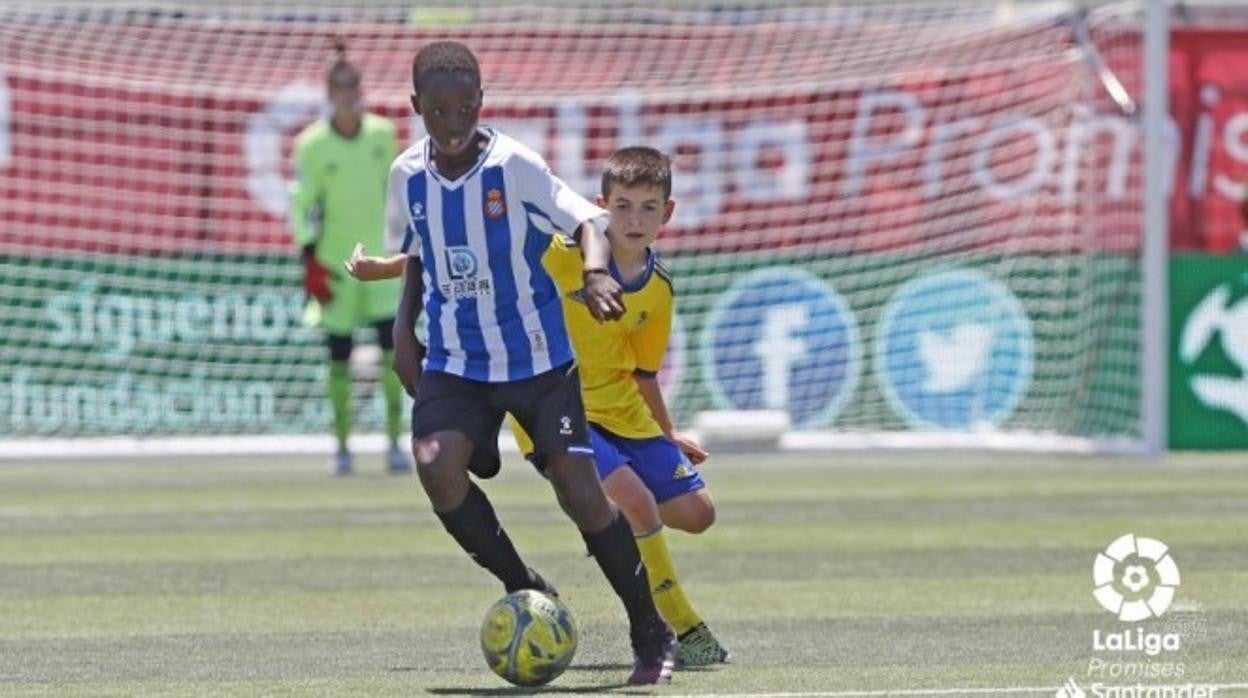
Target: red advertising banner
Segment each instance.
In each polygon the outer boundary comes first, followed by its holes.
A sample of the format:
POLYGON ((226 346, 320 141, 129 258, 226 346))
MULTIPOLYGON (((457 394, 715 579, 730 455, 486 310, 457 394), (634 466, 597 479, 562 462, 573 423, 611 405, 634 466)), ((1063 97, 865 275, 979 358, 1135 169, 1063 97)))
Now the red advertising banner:
POLYGON ((1248 186, 1248 30, 1222 31, 1182 29, 1173 32, 1170 68, 1171 106, 1177 155, 1174 171, 1171 235, 1173 249, 1226 253, 1248 248, 1248 237, 1239 210, 1248 186))
MULTIPOLYGON (((568 29, 469 30, 463 38, 479 48, 486 82, 486 118, 541 151, 557 172, 585 194, 595 194, 598 164, 614 147, 642 141, 676 154, 678 213, 664 244, 686 249, 735 250, 811 245, 833 254, 861 251, 1007 248, 1026 251, 1124 251, 1138 247, 1141 183, 1138 126, 1114 110, 1087 63, 1069 49, 1071 32, 1063 26, 992 34, 933 53, 904 54, 859 72, 843 71, 819 47, 846 40, 841 27, 820 24, 803 30, 784 27, 649 28, 626 41, 568 29), (1020 48, 1048 47, 1020 61, 1020 48)), ((330 27, 308 24, 188 28, 174 23, 167 26, 34 26, 0 53, 0 255, 56 252, 244 252, 286 250, 290 143, 300 128, 321 113, 330 27)), ((1172 232, 1175 248, 1226 252, 1242 244, 1238 207, 1248 169, 1248 32, 1184 30, 1175 32, 1171 64, 1175 143, 1172 232)), ((411 52, 431 36, 400 26, 373 26, 348 32, 374 110, 398 120, 405 140, 421 134, 406 105, 411 52)), ((1133 40, 1118 39, 1126 56, 1133 40)))

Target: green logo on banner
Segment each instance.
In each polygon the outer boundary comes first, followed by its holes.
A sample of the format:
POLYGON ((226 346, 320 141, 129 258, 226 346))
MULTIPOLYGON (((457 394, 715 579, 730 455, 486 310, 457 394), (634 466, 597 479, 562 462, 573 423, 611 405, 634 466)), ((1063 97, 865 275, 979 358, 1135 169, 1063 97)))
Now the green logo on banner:
POLYGON ((1219 257, 1201 256, 1177 256, 1171 266, 1172 306, 1171 446, 1181 448, 1248 448, 1248 256, 1219 257))

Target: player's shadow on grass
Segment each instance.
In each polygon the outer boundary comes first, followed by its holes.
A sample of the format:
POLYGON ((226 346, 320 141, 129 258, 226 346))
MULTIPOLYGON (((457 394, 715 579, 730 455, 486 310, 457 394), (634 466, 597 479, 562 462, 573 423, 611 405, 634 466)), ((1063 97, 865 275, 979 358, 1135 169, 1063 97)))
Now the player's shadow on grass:
MULTIPOLYGON (((563 693, 589 693, 630 688, 635 690, 649 687, 631 687, 622 681, 613 682, 589 685, 571 686, 550 685, 537 687, 518 687, 464 688, 432 688, 426 689, 432 694, 453 696, 466 695, 505 696, 544 693, 554 694, 563 693)), ((570 669, 575 671, 620 673, 631 670, 631 664, 613 663, 601 663, 597 664, 575 665, 570 669)))
POLYGON ((576 693, 581 694, 615 690, 628 687, 620 681, 612 683, 596 685, 568 686, 551 685, 534 687, 524 687, 520 686, 508 687, 474 688, 431 688, 427 689, 429 693, 440 695, 457 696, 479 695, 486 696, 503 696, 545 694, 576 693))

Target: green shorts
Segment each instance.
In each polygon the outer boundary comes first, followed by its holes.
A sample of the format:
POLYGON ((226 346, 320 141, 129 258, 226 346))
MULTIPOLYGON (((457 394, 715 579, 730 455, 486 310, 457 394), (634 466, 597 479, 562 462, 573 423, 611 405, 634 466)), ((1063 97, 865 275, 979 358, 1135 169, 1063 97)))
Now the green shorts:
POLYGON ((396 313, 401 280, 395 279, 380 281, 362 282, 344 274, 331 281, 332 299, 328 304, 322 304, 320 325, 323 330, 332 335, 350 335, 357 327, 370 326, 379 321, 393 318, 396 313))

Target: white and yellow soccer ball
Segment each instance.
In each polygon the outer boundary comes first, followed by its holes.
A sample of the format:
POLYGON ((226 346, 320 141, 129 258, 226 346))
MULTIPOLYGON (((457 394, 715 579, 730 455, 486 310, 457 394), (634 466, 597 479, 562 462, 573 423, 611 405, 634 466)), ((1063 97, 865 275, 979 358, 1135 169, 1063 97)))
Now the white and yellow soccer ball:
POLYGON ((538 686, 548 683, 564 672, 570 664, 577 648, 578 636, 576 625, 568 607, 556 597, 535 590, 521 590, 507 595, 491 606, 487 612, 480 633, 480 644, 487 663, 492 671, 510 683, 520 686, 538 686))

